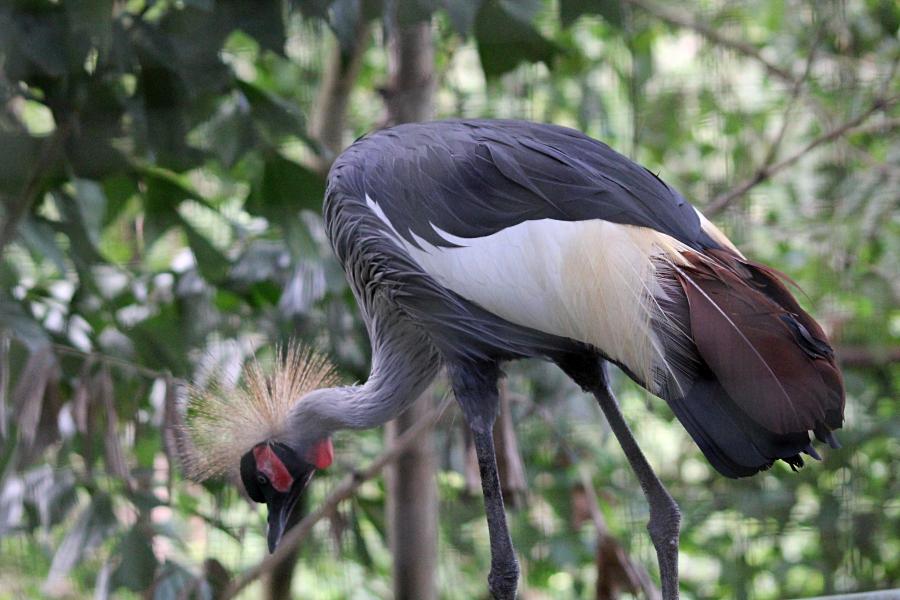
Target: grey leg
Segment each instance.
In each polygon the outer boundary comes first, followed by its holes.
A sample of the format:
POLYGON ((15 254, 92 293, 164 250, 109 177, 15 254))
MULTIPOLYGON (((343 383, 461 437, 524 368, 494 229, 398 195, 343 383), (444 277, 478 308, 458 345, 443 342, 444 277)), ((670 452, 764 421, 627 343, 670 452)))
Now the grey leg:
POLYGON ((480 432, 473 429, 474 442, 479 464, 485 509, 488 523, 491 552, 491 568, 488 580, 490 592, 495 600, 511 600, 515 599, 519 572, 519 566, 508 529, 496 461, 492 431, 480 432))
POLYGON ((664 600, 677 600, 679 596, 678 581, 678 549, 681 514, 678 506, 656 475, 644 456, 622 414, 606 378, 604 368, 602 381, 590 387, 639 481, 650 508, 650 519, 647 527, 657 553, 664 600))
POLYGON ((519 567, 508 529, 496 459, 493 438, 493 425, 498 415, 499 403, 497 384, 500 373, 497 364, 492 362, 474 363, 451 362, 447 366, 454 392, 472 432, 478 460, 491 549, 491 568, 488 580, 490 592, 495 600, 515 600, 519 567))

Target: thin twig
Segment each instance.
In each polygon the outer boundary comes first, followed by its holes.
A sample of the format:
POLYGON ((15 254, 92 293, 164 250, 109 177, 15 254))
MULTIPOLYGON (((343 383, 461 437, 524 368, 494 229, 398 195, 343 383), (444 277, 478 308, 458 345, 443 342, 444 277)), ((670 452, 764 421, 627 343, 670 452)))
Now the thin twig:
POLYGON ((900 346, 871 347, 858 345, 851 346, 842 346, 835 349, 839 361, 843 367, 874 368, 900 363, 900 346))
POLYGON ((172 377, 171 373, 153 369, 116 357, 93 351, 86 351, 62 344, 54 343, 49 344, 57 353, 89 358, 140 374, 152 379, 170 379, 179 383, 184 383, 184 380, 172 377))
POLYGON ((275 552, 234 580, 220 599, 228 600, 234 597, 248 585, 263 575, 269 572, 289 556, 310 533, 315 524, 324 518, 333 514, 340 503, 354 496, 360 486, 377 475, 388 465, 400 457, 423 433, 431 428, 449 406, 453 397, 448 395, 440 404, 397 438, 393 446, 378 457, 365 469, 344 478, 319 507, 308 515, 293 528, 286 533, 275 552))
MULTIPOLYGON (((793 85, 782 119, 778 132, 769 145, 768 149, 765 156, 760 165, 756 170, 756 174, 763 173, 775 163, 780 148, 791 122, 790 116, 799 98, 804 86, 810 75, 816 54, 816 52, 821 35, 821 28, 810 51, 806 63, 802 77, 796 80, 793 85)), ((705 212, 709 213, 712 207, 705 212)))
POLYGON ((676 11, 655 4, 646 0, 625 0, 625 2, 644 10, 664 22, 691 30, 717 45, 737 52, 755 60, 761 64, 767 72, 789 83, 795 83, 795 77, 789 70, 775 64, 763 57, 759 49, 748 43, 728 37, 712 27, 693 18, 683 11, 676 11))
POLYGON ((782 118, 782 123, 776 136, 770 145, 766 155, 763 161, 763 165, 771 165, 775 160, 788 128, 791 122, 790 116, 799 98, 804 86, 810 75, 815 59, 819 43, 822 36, 822 29, 819 29, 814 42, 809 52, 803 74, 794 84, 782 118))
POLYGON ((887 99, 883 98, 876 99, 869 108, 856 117, 825 133, 811 141, 797 151, 786 158, 776 163, 763 165, 750 177, 726 192, 716 197, 703 211, 708 217, 719 213, 735 200, 757 185, 765 181, 798 161, 814 149, 821 145, 834 140, 853 131, 875 113, 887 108, 900 100, 900 96, 895 96, 887 99))
POLYGON ((860 134, 887 133, 892 130, 900 128, 900 117, 896 118, 891 118, 861 125, 853 129, 851 133, 860 134))

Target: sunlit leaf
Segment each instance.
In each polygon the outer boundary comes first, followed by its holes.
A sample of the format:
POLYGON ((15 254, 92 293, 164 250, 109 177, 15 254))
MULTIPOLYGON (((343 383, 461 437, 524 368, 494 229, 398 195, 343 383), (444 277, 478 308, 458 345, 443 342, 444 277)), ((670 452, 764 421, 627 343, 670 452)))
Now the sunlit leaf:
POLYGON ((74 524, 67 532, 60 545, 56 548, 50 570, 44 585, 44 589, 54 589, 80 561, 110 535, 117 526, 117 520, 113 511, 110 497, 102 493, 97 493, 89 505, 85 507, 74 524))
POLYGON ((557 45, 543 37, 524 16, 514 2, 499 0, 485 0, 476 17, 474 31, 483 70, 488 78, 496 77, 513 69, 522 62, 542 62, 551 68, 554 56, 562 50, 557 45))
POLYGON ((158 564, 151 545, 152 536, 148 534, 146 523, 137 522, 121 540, 117 549, 117 555, 122 558, 112 575, 112 582, 115 587, 123 587, 136 592, 148 589, 153 582, 158 564))

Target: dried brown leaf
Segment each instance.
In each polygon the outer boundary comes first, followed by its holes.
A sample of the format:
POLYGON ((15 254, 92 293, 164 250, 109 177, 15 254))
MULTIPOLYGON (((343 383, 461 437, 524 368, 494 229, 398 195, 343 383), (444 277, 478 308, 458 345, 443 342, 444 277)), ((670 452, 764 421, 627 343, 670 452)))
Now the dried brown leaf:
POLYGON ((106 418, 106 428, 104 439, 106 466, 107 472, 128 482, 129 472, 118 434, 118 416, 114 400, 114 384, 108 366, 104 364, 94 379, 96 393, 103 406, 106 418))
POLYGON ((13 397, 16 413, 16 420, 21 441, 26 448, 31 446, 35 439, 40 418, 46 388, 55 367, 55 361, 50 347, 45 347, 30 355, 25 367, 22 372, 13 393, 13 397))
POLYGON ((9 354, 10 340, 5 331, 0 333, 0 437, 6 438, 7 432, 7 416, 8 394, 10 380, 9 363, 9 354))
POLYGON ((89 357, 83 362, 82 367, 75 385, 71 402, 72 404, 72 415, 78 432, 85 435, 88 433, 88 407, 91 399, 90 388, 90 371, 93 364, 93 358, 89 357))

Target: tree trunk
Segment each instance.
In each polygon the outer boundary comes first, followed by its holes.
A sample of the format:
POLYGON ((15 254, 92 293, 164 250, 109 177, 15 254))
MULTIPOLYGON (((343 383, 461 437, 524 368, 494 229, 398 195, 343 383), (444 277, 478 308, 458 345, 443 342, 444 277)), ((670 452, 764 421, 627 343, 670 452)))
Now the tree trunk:
MULTIPOLYGON (((435 579, 437 546, 437 498, 434 447, 431 436, 426 433, 421 442, 405 453, 386 472, 389 539, 394 562, 394 599, 432 600, 437 597, 435 579)), ((434 53, 430 21, 400 26, 395 17, 389 25, 389 84, 383 91, 387 114, 385 125, 431 119, 433 114, 434 53)), ((430 390, 386 428, 386 442, 390 444, 428 411, 432 394, 430 390)))
MULTIPOLYGON (((437 491, 435 481, 435 464, 434 447, 430 435, 426 431, 421 441, 399 457, 386 471, 387 499, 386 505, 390 546, 393 558, 394 598, 398 600, 413 599, 432 600, 437 597, 435 579, 437 555, 437 491)), ((426 393, 398 418, 388 424, 385 432, 387 443, 391 444, 399 435, 424 417, 431 408, 430 393, 426 393)))
POLYGON ((395 18, 389 32, 389 67, 390 81, 387 87, 382 90, 387 110, 386 125, 429 120, 433 118, 434 58, 434 50, 430 22, 422 22, 404 26, 398 25, 395 18))
POLYGON ((321 145, 316 161, 319 172, 326 173, 334 160, 345 146, 346 114, 351 92, 358 76, 369 32, 369 25, 361 21, 357 26, 354 44, 349 50, 344 48, 335 40, 310 117, 308 130, 311 137, 321 145))

